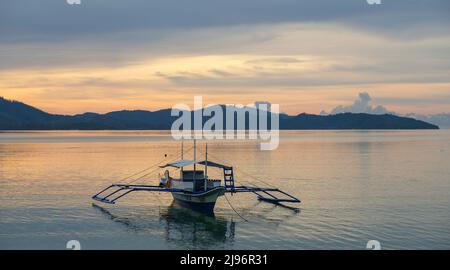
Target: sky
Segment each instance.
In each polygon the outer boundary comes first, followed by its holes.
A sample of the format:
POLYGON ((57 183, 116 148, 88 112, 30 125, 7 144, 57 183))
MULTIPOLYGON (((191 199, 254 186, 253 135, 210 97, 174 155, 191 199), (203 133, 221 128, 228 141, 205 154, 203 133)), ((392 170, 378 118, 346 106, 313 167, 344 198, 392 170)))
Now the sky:
POLYGON ((171 107, 179 103, 192 104, 195 95, 201 95, 205 104, 248 104, 257 101, 268 101, 279 104, 282 111, 291 114, 328 112, 339 106, 351 106, 360 93, 370 94, 372 104, 399 113, 414 113, 429 114, 450 112, 450 4, 449 0, 383 0, 381 5, 369 5, 366 0, 160 0, 81 0, 81 5, 70 5, 64 0, 1 0, 0 5, 0 96, 24 102, 52 113, 71 114, 86 112, 106 112, 125 109, 154 110, 171 107))

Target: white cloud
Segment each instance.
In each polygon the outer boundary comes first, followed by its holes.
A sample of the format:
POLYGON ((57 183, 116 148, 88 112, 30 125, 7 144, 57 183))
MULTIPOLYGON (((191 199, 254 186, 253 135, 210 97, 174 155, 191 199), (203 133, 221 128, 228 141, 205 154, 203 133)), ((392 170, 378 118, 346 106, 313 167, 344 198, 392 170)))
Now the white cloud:
MULTIPOLYGON (((372 104, 372 99, 367 92, 360 92, 357 98, 352 105, 344 106, 346 105, 340 105, 334 108, 329 114, 350 113, 357 113, 380 114, 392 114, 401 116, 408 117, 423 121, 437 125, 441 128, 450 128, 450 113, 446 113, 430 114, 429 115, 414 113, 401 114, 391 111, 390 111, 381 105, 376 105, 376 106, 372 104)), ((328 115, 328 113, 324 111, 320 111, 320 115, 328 115)))
POLYGON ((450 128, 450 113, 443 113, 431 115, 425 115, 419 114, 411 113, 404 116, 409 117, 428 122, 437 125, 441 128, 450 128))
POLYGON ((358 97, 354 102, 352 105, 346 106, 344 105, 340 105, 334 108, 330 113, 331 114, 348 113, 357 113, 380 114, 393 114, 393 112, 389 112, 386 108, 380 105, 376 106, 372 105, 372 99, 368 93, 366 92, 363 92, 359 93, 358 97))

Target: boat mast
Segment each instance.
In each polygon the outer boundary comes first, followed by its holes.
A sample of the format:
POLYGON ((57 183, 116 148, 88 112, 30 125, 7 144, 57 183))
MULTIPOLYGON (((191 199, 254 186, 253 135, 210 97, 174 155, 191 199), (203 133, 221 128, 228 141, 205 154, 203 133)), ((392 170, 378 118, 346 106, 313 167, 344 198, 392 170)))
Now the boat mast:
POLYGON ((196 139, 194 139, 194 172, 193 176, 194 184, 195 186, 196 174, 196 139))
MULTIPOLYGON (((181 160, 184 160, 184 138, 182 138, 181 145, 181 160)), ((181 168, 181 172, 183 172, 184 168, 182 166, 181 168)), ((183 176, 179 177, 182 178, 182 177, 183 176)), ((182 176, 182 173, 181 174, 182 176)))
POLYGON ((182 138, 181 145, 181 160, 184 160, 184 141, 182 138))
POLYGON ((204 189, 205 191, 207 190, 207 186, 208 170, 208 144, 206 143, 205 160, 205 174, 204 189))

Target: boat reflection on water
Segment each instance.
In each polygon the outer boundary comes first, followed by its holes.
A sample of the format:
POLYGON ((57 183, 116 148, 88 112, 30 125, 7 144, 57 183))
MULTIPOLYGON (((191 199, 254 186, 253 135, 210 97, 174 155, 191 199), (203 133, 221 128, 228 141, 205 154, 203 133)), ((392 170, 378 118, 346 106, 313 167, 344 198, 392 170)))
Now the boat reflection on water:
POLYGON ((218 243, 231 244, 234 240, 236 223, 232 220, 228 221, 223 218, 218 218, 213 215, 205 215, 179 205, 174 201, 169 207, 161 211, 160 216, 161 221, 165 222, 166 237, 167 241, 174 242, 178 244, 185 245, 192 247, 206 247, 214 245, 218 243))
POLYGON ((184 207, 179 205, 174 201, 170 206, 163 208, 159 208, 159 220, 155 213, 144 214, 135 212, 133 213, 128 212, 123 214, 117 213, 112 213, 113 211, 93 203, 92 206, 97 209, 113 221, 124 225, 129 229, 139 233, 152 232, 156 229, 160 231, 165 231, 164 236, 167 243, 176 248, 182 249, 187 247, 201 249, 218 248, 232 245, 234 241, 236 224, 232 219, 228 220, 222 217, 216 217, 214 214, 206 215, 184 207))

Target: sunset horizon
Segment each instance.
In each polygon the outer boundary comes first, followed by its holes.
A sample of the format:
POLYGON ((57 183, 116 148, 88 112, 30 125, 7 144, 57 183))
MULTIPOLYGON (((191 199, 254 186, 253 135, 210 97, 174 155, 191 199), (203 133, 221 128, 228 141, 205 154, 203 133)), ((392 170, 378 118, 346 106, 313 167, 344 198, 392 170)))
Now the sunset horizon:
MULTIPOLYGON (((194 96, 189 100, 184 98, 178 99, 185 102, 169 103, 160 103, 161 107, 149 106, 140 107, 138 104, 142 104, 142 102, 137 102, 129 105, 131 107, 125 107, 127 105, 122 105, 123 107, 117 106, 110 109, 98 110, 98 105, 93 104, 80 109, 80 111, 52 110, 51 106, 47 109, 45 101, 42 106, 38 106, 32 103, 17 99, 0 96, 0 98, 11 101, 19 102, 51 114, 60 115, 77 115, 87 113, 103 114, 120 111, 136 110, 149 111, 156 111, 170 109, 175 105, 181 103, 193 107, 193 100, 196 96, 194 96)), ((304 113, 309 114, 329 114, 331 113, 340 107, 351 107, 356 102, 358 102, 358 95, 365 94, 370 95, 366 92, 355 92, 355 96, 346 100, 341 101, 347 103, 337 103, 331 107, 312 112, 301 110, 295 111, 296 107, 297 106, 293 105, 290 111, 283 110, 283 106, 280 104, 281 113, 291 115, 296 115, 304 113)), ((425 116, 450 114, 450 112, 446 111, 436 112, 427 110, 423 111, 405 111, 403 114, 401 111, 391 110, 381 104, 376 103, 376 98, 370 96, 370 100, 366 103, 368 108, 382 107, 385 113, 403 115, 421 115, 425 116)), ((214 105, 225 105, 248 106, 252 107, 257 102, 263 101, 255 99, 255 100, 241 103, 223 102, 203 102, 202 106, 205 108, 214 105)), ((70 101, 65 101, 64 105, 70 105, 70 101)), ((268 100, 264 100, 264 102, 274 103, 268 100)), ((372 113, 365 111, 360 111, 363 113, 372 113)), ((350 109, 344 112, 352 112, 350 109)), ((202 96, 197 96, 198 97, 204 97, 202 96)))
POLYGON ((52 262, 59 256, 65 261, 59 268, 83 263, 85 255, 101 267, 142 262, 153 268, 163 262, 164 268, 257 269, 276 269, 286 264, 295 266, 328 262, 332 268, 354 261, 360 266, 387 267, 382 258, 397 259, 404 264, 448 259, 447 252, 427 252, 450 249, 450 0, 17 0, 0 0, 0 252, 13 261, 52 262), (71 250, 128 250, 126 254, 98 252, 91 256, 71 250), (26 250, 68 250, 64 253, 36 253, 37 261, 26 250), (403 251, 427 250, 417 256, 403 251))
MULTIPOLYGON (((447 5, 442 8, 417 2, 407 10, 400 2, 388 1, 380 5, 368 5, 365 0, 340 3, 325 0, 303 6, 302 2, 264 3, 258 7, 261 13, 246 14, 227 4, 222 5, 223 12, 219 12, 212 3, 202 2, 188 14, 182 11, 190 5, 179 3, 176 10, 169 3, 161 4, 142 3, 128 4, 117 1, 105 6, 87 2, 80 5, 69 5, 63 1, 30 3, 28 20, 18 21, 24 11, 11 2, 2 4, 9 13, 2 13, 1 30, 4 34, 0 42, 2 60, 0 64, 0 96, 20 101, 56 114, 75 114, 91 111, 101 113, 126 109, 139 109, 154 110, 171 107, 177 103, 190 103, 194 96, 202 95, 206 104, 233 103, 246 104, 262 99, 281 105, 281 110, 289 114, 308 113, 318 114, 338 106, 352 103, 360 92, 368 92, 376 105, 381 105, 400 114, 416 113, 421 114, 450 113, 450 67, 448 63, 450 32, 444 25, 450 22, 445 13, 447 5), (56 8, 58 13, 46 14, 49 8, 56 8), (322 10, 324 4, 334 12, 322 10), (117 23, 114 14, 122 15, 117 23), (234 20, 226 14, 234 14, 234 20)), ((245 8, 251 7, 250 3, 240 3, 245 8)))

